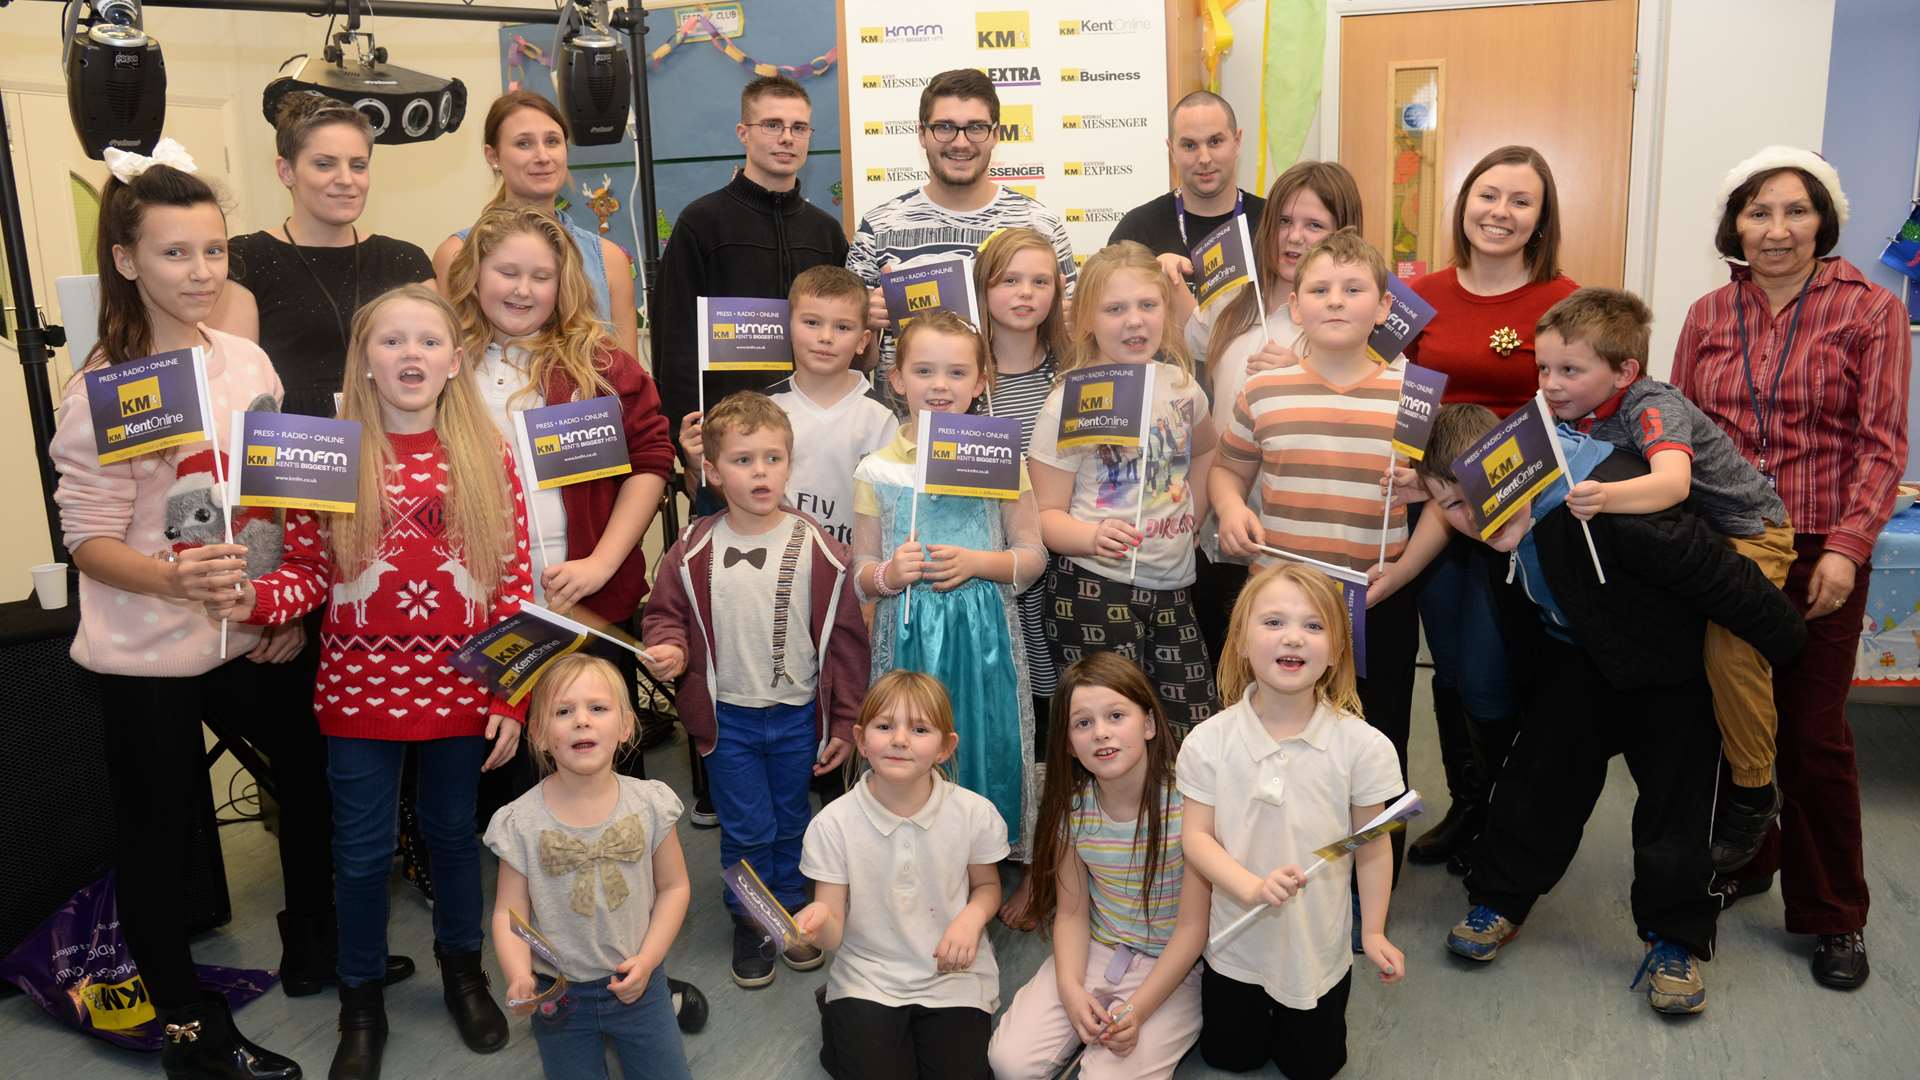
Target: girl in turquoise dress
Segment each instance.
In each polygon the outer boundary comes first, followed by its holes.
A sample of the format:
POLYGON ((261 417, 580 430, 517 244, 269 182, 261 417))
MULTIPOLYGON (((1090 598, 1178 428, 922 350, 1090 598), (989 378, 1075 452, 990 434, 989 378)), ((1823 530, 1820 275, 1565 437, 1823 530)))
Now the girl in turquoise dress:
POLYGON ((1042 578, 1046 563, 1035 504, 1022 466, 1020 498, 1009 500, 947 495, 918 495, 915 515, 916 418, 923 412, 966 412, 991 383, 991 362, 980 336, 959 316, 944 313, 915 319, 902 333, 889 381, 910 412, 890 445, 865 457, 855 471, 855 581, 864 599, 876 601, 872 640, 873 677, 898 669, 921 671, 941 680, 952 700, 959 741, 953 767, 955 782, 989 799, 1007 822, 1016 859, 1027 852, 1037 800, 1031 695, 1014 596, 1042 578))

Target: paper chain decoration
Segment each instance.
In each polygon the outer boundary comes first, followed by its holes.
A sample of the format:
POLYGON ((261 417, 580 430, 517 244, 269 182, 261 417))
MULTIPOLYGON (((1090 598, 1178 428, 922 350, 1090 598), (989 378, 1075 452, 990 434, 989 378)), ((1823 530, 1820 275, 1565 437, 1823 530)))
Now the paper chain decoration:
POLYGON ((672 38, 664 44, 652 51, 649 58, 651 66, 658 67, 665 57, 696 31, 703 30, 708 34, 710 43, 719 51, 757 76, 784 74, 797 79, 821 76, 831 70, 837 61, 837 47, 803 65, 777 65, 764 62, 747 55, 722 34, 718 27, 703 14, 695 13, 682 20, 672 38))

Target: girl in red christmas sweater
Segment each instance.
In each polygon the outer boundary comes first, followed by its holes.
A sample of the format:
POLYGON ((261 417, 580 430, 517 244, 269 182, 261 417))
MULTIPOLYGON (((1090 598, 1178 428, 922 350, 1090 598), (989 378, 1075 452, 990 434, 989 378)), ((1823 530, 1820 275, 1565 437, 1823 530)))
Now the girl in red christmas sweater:
POLYGON ((376 1078, 387 1031, 381 983, 386 958, 387 878, 394 852, 401 768, 409 744, 418 750, 418 809, 435 876, 434 949, 445 986, 445 1000, 465 1043, 477 1053, 504 1047, 509 1032, 481 971, 481 883, 474 823, 478 774, 513 757, 524 712, 453 669, 448 662, 473 634, 515 613, 531 592, 524 505, 511 454, 493 428, 474 386, 448 305, 427 286, 408 284, 364 306, 354 320, 341 417, 362 423, 358 513, 289 513, 283 568, 247 584, 228 617, 277 626, 327 603, 314 707, 328 744, 339 930, 340 1038, 331 1073, 334 1078, 376 1078))

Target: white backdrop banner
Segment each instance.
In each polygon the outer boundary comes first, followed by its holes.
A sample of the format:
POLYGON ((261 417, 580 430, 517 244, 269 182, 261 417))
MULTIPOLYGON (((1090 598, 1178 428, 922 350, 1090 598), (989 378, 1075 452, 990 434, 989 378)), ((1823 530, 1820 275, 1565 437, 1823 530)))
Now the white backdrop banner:
POLYGON ((1016 9, 1003 0, 955 0, 922 6, 891 0, 843 0, 847 50, 843 62, 850 124, 844 136, 854 216, 926 180, 926 156, 917 142, 918 98, 933 74, 961 67, 979 68, 992 77, 1001 100, 1000 132, 992 163, 993 178, 1040 201, 1063 217, 1076 255, 1082 259, 1103 247, 1114 225, 1127 210, 1167 190, 1168 166, 1164 140, 1167 101, 1165 0, 1041 0, 1016 9))

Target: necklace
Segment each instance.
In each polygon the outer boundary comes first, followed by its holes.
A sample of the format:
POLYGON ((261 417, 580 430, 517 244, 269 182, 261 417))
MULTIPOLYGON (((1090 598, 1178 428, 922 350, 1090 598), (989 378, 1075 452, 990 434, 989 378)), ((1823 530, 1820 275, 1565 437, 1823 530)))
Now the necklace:
POLYGON ((290 247, 314 280, 334 313, 343 350, 350 350, 349 318, 360 307, 360 243, 356 227, 352 228, 353 244, 353 272, 352 277, 353 305, 347 312, 343 312, 323 279, 301 250, 297 240, 291 235, 290 218, 283 219, 283 232, 286 236, 290 247))

